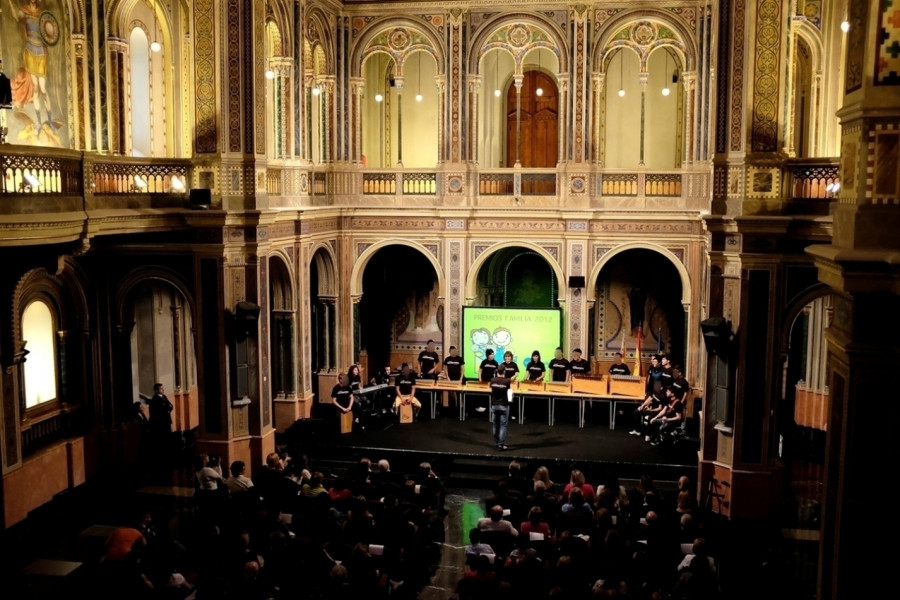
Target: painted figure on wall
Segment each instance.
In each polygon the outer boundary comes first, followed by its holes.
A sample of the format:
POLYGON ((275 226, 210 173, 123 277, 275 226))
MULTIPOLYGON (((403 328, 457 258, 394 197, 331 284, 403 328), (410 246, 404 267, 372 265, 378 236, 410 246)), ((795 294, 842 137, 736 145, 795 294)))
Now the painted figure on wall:
POLYGON ((3 33, 10 33, 11 27, 18 28, 19 37, 5 35, 4 55, 9 56, 8 64, 12 90, 13 114, 9 124, 11 140, 24 144, 63 147, 67 137, 64 123, 60 118, 65 108, 59 100, 65 87, 64 72, 64 52, 59 44, 62 34, 55 10, 58 6, 47 7, 42 0, 8 0, 14 25, 7 21, 3 22, 3 33), (15 46, 15 39, 21 40, 21 45, 15 46))

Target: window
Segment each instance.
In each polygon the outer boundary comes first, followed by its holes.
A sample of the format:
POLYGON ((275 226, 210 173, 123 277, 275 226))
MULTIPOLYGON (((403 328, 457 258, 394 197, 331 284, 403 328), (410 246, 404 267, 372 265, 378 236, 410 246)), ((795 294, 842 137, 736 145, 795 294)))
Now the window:
POLYGON ((42 300, 35 300, 26 306, 22 319, 22 331, 28 353, 24 366, 26 409, 57 399, 57 372, 55 322, 50 306, 42 300))

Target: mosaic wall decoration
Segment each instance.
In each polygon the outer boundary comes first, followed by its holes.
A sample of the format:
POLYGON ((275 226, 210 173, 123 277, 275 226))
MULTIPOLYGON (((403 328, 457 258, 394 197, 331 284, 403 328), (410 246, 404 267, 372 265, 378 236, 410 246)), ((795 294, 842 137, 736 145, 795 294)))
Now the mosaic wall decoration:
POLYGON ((848 19, 851 28, 847 34, 847 60, 845 84, 845 93, 849 93, 861 88, 863 80, 863 63, 866 41, 865 37, 867 10, 867 6, 871 0, 850 0, 848 19))
POLYGON ((66 12, 57 1, 36 2, 12 0, 3 4, 0 19, 0 57, 4 58, 3 69, 11 83, 13 109, 7 113, 8 141, 14 144, 66 148, 70 147, 71 110, 67 99, 69 67, 67 52, 69 45, 67 37, 71 31, 66 12))
POLYGON ((447 303, 451 319, 449 325, 448 334, 443 342, 447 345, 460 342, 459 323, 457 315, 461 314, 461 289, 463 284, 460 255, 462 251, 462 244, 458 241, 449 242, 450 261, 449 278, 448 282, 449 288, 449 294, 447 294, 447 303))
POLYGON ((226 100, 228 123, 228 151, 238 153, 242 151, 241 134, 242 109, 241 104, 241 54, 242 44, 240 24, 240 11, 241 3, 237 0, 229 0, 227 7, 227 16, 226 29, 228 36, 226 47, 227 96, 226 100))
POLYGON ((877 42, 874 81, 874 85, 900 85, 900 0, 880 0, 879 26, 876 38, 877 42))
MULTIPOLYGON (((716 117, 715 148, 717 153, 725 153, 727 149, 728 137, 728 103, 729 77, 718 77, 716 83, 716 117)), ((731 15, 730 0, 721 0, 719 17, 720 21, 717 51, 718 64, 732 64, 730 60, 730 19, 731 15)))
POLYGON ((597 9, 594 14, 594 31, 599 32, 605 22, 613 17, 624 9, 620 8, 612 8, 610 9, 597 9))
POLYGON ((740 151, 743 147, 743 87, 745 40, 745 0, 734 0, 732 36, 732 59, 730 63, 732 85, 731 92, 731 138, 730 147, 731 151, 740 151))
POLYGON ((797 16, 803 16, 806 20, 817 28, 821 29, 822 17, 822 4, 821 0, 805 0, 797 3, 797 16))
POLYGON ((217 148, 216 94, 215 75, 215 44, 213 10, 213 0, 195 0, 194 5, 195 39, 194 44, 195 94, 195 148, 197 153, 215 153, 217 148))
POLYGON ((893 123, 878 123, 874 129, 869 131, 869 142, 867 152, 867 171, 866 194, 876 204, 900 204, 900 129, 893 123))
POLYGON ((759 0, 757 6, 756 36, 753 111, 751 140, 753 152, 773 152, 778 150, 777 120, 779 80, 781 20, 781 3, 777 0, 759 0))

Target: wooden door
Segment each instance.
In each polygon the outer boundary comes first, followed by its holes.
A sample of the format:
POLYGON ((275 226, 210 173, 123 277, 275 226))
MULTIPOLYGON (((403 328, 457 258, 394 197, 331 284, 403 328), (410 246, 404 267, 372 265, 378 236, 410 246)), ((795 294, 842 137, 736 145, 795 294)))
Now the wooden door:
MULTIPOLYGON (((521 145, 519 158, 522 167, 537 168, 555 168, 558 160, 558 91, 552 78, 539 71, 527 71, 524 76, 521 94, 521 145), (544 94, 538 97, 535 93, 538 87, 542 88, 544 94)), ((516 157, 516 93, 515 86, 510 86, 507 95, 507 142, 506 165, 510 167, 515 165, 516 157)))

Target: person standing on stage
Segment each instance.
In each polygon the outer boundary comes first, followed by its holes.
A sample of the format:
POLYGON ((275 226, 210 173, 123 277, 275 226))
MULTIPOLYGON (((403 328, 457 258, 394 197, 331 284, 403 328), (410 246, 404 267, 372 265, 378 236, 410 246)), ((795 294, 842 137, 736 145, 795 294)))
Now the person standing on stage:
POLYGON ((609 369, 609 375, 627 376, 631 374, 630 368, 623 362, 623 355, 621 352, 617 352, 615 362, 609 369))
POLYGON ((541 360, 540 351, 536 350, 532 352, 531 360, 526 368, 527 374, 527 380, 533 382, 539 382, 543 381, 546 370, 545 366, 541 360))
POLYGON ((165 394, 165 389, 163 383, 154 383, 154 394, 148 403, 149 407, 149 420, 148 424, 151 442, 150 443, 155 474, 161 479, 170 474, 173 460, 174 449, 172 445, 172 413, 175 408, 165 394))
POLYGON ((507 350, 504 354, 504 362, 499 365, 498 369, 498 373, 516 382, 519 371, 519 368, 517 364, 514 360, 513 352, 507 350))
MULTIPOLYGON (((494 350, 489 348, 485 350, 485 359, 483 359, 479 366, 479 382, 488 383, 494 378, 498 371, 499 366, 497 362, 494 358, 494 350)), ((475 410, 478 412, 486 412, 486 407, 482 406, 478 406, 475 410)))
POLYGON ((355 392, 359 390, 361 386, 361 378, 359 365, 355 364, 349 367, 347 375, 348 377, 348 382, 353 391, 355 392))
POLYGON ((505 443, 507 437, 511 397, 511 380, 507 377, 503 376, 504 372, 498 371, 497 376, 491 379, 490 383, 491 395, 491 408, 493 412, 493 433, 494 439, 497 449, 502 451, 508 449, 505 443))
POLYGON ((664 354, 660 357, 661 367, 662 367, 661 382, 664 389, 671 387, 674 380, 673 371, 670 354, 664 354))
MULTIPOLYGON (((459 355, 456 346, 450 346, 448 356, 444 358, 443 365, 444 368, 441 375, 448 380, 461 386, 463 379, 463 367, 465 363, 463 357, 459 355)), ((448 392, 451 405, 457 405, 458 401, 458 394, 454 391, 448 392)))
POLYGON ((418 357, 418 362, 420 377, 423 378, 437 379, 437 370, 440 363, 440 358, 435 349, 435 344, 433 340, 428 340, 426 350, 421 351, 418 357))
POLYGON ((555 351, 555 357, 549 362, 549 368, 552 374, 552 382, 567 382, 570 376, 569 361, 564 358, 562 347, 557 347, 555 351))
POLYGON ((394 412, 399 414, 399 409, 401 405, 412 404, 415 418, 421 408, 421 402, 415 397, 416 387, 416 376, 407 363, 403 363, 400 371, 395 379, 395 387, 396 397, 394 401, 393 408, 394 412))
POLYGON ((645 394, 645 398, 649 398, 657 389, 662 389, 662 378, 663 370, 661 364, 659 355, 653 355, 651 358, 651 365, 647 375, 645 394))
POLYGON ((354 403, 354 398, 353 389, 350 384, 349 378, 347 374, 341 373, 338 378, 338 384, 333 387, 331 394, 332 402, 341 413, 347 413, 352 411, 354 403))
POLYGON ((586 376, 590 375, 591 369, 590 362, 586 359, 582 358, 582 352, 580 348, 575 348, 573 351, 573 355, 570 364, 570 371, 572 376, 586 376))

